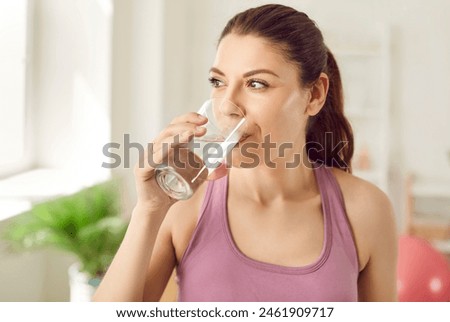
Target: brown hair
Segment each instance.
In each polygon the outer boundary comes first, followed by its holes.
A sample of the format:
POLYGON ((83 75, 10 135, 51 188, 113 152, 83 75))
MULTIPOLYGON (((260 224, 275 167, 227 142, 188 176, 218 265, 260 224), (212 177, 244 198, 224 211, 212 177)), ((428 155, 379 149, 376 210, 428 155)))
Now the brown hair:
POLYGON ((343 91, 339 69, 333 55, 324 43, 322 34, 314 22, 304 13, 283 5, 272 4, 246 10, 236 15, 228 22, 219 38, 219 42, 227 35, 231 33, 242 35, 253 35, 267 39, 284 53, 289 60, 298 66, 300 77, 300 85, 313 85, 318 79, 322 71, 329 76, 329 87, 325 103, 320 112, 314 116, 309 117, 306 126, 306 151, 311 162, 339 168, 351 172, 351 159, 353 155, 353 135, 351 127, 343 112, 343 91), (333 155, 333 148, 340 147, 343 142, 344 146, 337 155, 333 155))

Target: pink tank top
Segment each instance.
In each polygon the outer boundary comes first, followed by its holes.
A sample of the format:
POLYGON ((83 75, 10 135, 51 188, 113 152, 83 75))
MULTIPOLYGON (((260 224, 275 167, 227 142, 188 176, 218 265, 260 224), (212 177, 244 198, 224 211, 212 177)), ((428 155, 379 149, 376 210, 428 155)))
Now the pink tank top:
POLYGON ((303 301, 358 301, 357 282, 359 269, 357 252, 344 206, 343 199, 339 186, 331 170, 323 166, 314 170, 320 192, 325 233, 321 254, 315 262, 301 267, 289 267, 257 261, 248 257, 238 249, 232 238, 227 219, 227 194, 228 176, 208 183, 198 222, 188 246, 177 268, 178 301, 198 301, 225 302, 240 301, 292 302, 303 301))

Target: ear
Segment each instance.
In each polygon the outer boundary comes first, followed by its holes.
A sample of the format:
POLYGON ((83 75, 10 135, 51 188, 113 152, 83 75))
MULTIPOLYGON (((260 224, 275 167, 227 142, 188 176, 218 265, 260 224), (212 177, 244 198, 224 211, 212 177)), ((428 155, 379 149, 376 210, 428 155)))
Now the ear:
POLYGON ((328 75, 322 72, 319 77, 317 81, 309 88, 310 94, 309 101, 305 111, 309 116, 313 116, 320 112, 326 100, 328 90, 329 86, 329 80, 328 75))

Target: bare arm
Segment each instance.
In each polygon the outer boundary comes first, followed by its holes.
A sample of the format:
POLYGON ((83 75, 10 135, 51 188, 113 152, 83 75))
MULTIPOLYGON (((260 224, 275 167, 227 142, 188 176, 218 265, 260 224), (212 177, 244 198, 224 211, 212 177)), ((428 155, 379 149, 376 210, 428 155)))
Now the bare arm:
POLYGON ((166 129, 162 131, 142 157, 141 162, 136 164, 134 171, 137 194, 137 203, 133 211, 127 232, 114 258, 99 287, 93 297, 93 301, 141 301, 145 299, 158 300, 166 285, 175 264, 175 259, 171 240, 169 220, 165 220, 168 209, 178 201, 170 198, 160 189, 154 177, 155 170, 151 165, 162 163, 168 153, 173 153, 176 145, 187 143, 194 135, 199 136, 203 135, 205 129, 194 131, 197 126, 205 124, 207 120, 199 118, 198 113, 189 113, 175 118, 166 129), (150 261, 154 270, 148 273, 150 261), (165 150, 168 145, 169 151, 165 150))
MULTIPOLYGON (((156 238, 164 217, 164 211, 141 208, 138 206, 134 208, 128 229, 121 245, 99 287, 93 297, 93 301, 142 301, 144 296, 144 289, 146 272, 155 244, 156 238)), ((167 280, 155 279, 153 286, 158 289, 164 289, 167 280)), ((174 269, 170 262, 163 262, 159 263, 166 266, 165 270, 174 269)))
POLYGON ((180 212, 177 206, 180 203, 176 203, 169 211, 159 231, 149 264, 146 268, 146 274, 143 287, 144 287, 143 300, 146 301, 159 301, 166 287, 170 277, 176 264, 176 258, 174 246, 172 242, 172 221, 175 215, 180 212))
POLYGON ((367 225, 368 233, 367 235, 370 240, 370 257, 367 264, 361 273, 358 281, 359 297, 359 301, 398 301, 397 294, 397 270, 398 240, 395 217, 389 199, 380 191, 375 191, 371 197, 371 207, 366 208, 371 218, 370 225, 367 225))

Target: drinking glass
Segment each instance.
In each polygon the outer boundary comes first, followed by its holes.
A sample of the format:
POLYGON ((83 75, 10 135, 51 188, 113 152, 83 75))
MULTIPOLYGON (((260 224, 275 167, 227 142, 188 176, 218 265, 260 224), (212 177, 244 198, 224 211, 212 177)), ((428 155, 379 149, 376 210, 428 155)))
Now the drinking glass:
MULTIPOLYGON (((239 141, 245 131, 246 119, 241 109, 229 100, 222 98, 212 98, 203 103, 198 113, 206 117, 208 121, 204 126, 207 132, 201 137, 194 137, 186 144, 173 149, 173 154, 168 153, 162 164, 156 167, 155 172, 156 180, 160 187, 171 197, 178 200, 184 200, 190 198, 196 190, 200 184, 206 180, 214 180, 221 177, 214 172, 220 167, 225 167, 226 157, 233 148, 239 141)), ((223 170, 222 176, 227 173, 223 170)))

